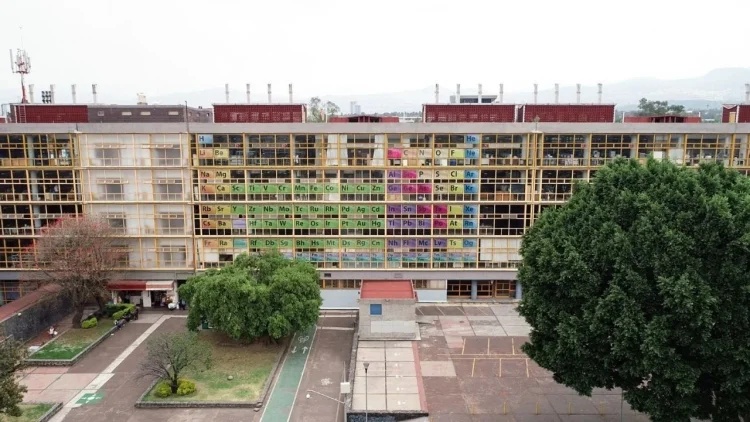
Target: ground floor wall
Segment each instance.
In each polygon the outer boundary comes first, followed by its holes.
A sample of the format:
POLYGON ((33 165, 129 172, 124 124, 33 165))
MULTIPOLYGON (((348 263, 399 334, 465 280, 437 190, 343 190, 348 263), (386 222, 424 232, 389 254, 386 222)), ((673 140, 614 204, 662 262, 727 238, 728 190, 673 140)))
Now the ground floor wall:
POLYGON ((322 271, 321 276, 321 295, 323 299, 322 308, 327 309, 347 308, 354 309, 358 307, 359 288, 362 280, 393 280, 404 279, 411 280, 417 293, 418 301, 424 303, 435 303, 446 302, 450 299, 469 300, 496 299, 519 300, 522 296, 521 286, 516 281, 517 271, 503 269, 495 271, 427 271, 421 270, 397 272, 391 272, 360 270, 322 271))
POLYGON ((20 341, 27 341, 68 315, 71 313, 71 302, 69 297, 55 293, 43 294, 32 293, 29 295, 37 295, 36 303, 29 307, 21 310, 15 314, 8 317, 0 323, 0 337, 12 337, 20 341))

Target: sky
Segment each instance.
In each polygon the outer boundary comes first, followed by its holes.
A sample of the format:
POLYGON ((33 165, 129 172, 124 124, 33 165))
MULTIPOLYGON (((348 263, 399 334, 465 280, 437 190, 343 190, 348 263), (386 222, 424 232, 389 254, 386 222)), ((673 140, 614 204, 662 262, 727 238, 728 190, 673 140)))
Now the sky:
MULTIPOLYGON (((504 1, 500 0, 381 0, 374 2, 333 0, 321 1, 299 0, 128 0, 0 0, 0 46, 6 51, 24 46, 32 60, 32 71, 27 81, 40 87, 55 83, 59 92, 77 83, 80 98, 90 98, 91 83, 98 83, 100 97, 135 97, 139 91, 153 96, 221 87, 227 82, 240 97, 247 82, 262 91, 269 82, 282 92, 290 82, 304 95, 367 94, 419 89, 435 83, 494 86, 503 81, 507 92, 529 90, 532 85, 608 83, 636 77, 675 79, 698 76, 718 67, 750 67, 750 49, 737 38, 747 25, 750 0, 723 0, 719 3, 664 0, 605 1, 569 0, 504 1)), ((20 82, 7 63, 0 67, 0 93, 20 91, 20 82)))

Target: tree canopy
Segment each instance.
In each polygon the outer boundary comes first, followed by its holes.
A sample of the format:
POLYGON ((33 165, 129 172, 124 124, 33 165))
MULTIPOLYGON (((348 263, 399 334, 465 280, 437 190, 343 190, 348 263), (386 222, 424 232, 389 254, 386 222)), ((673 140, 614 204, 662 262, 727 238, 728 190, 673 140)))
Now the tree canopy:
POLYGON ((669 105, 667 101, 650 101, 645 98, 639 100, 638 111, 638 115, 680 115, 685 114, 685 107, 681 105, 669 105))
POLYGON ((180 287, 179 294, 189 302, 188 328, 196 330, 204 320, 209 322, 212 328, 223 332, 236 340, 251 340, 261 337, 276 339, 289 335, 296 331, 310 327, 317 321, 322 300, 320 295, 319 276, 314 266, 307 262, 290 260, 276 251, 258 255, 239 255, 232 264, 219 269, 212 269, 203 274, 189 278, 187 283, 180 287))
POLYGON ((62 287, 62 293, 71 297, 74 312, 72 322, 75 327, 80 326, 84 308, 89 301, 96 301, 102 310, 107 302, 103 299, 108 295, 107 285, 122 254, 122 250, 115 246, 117 230, 109 225, 106 220, 95 216, 76 217, 72 216, 65 216, 43 230, 40 237, 36 240, 34 248, 35 263, 38 271, 35 275, 41 276, 43 283, 56 284, 62 287))
POLYGON ((308 121, 313 122, 326 122, 326 116, 334 116, 340 113, 340 109, 338 105, 330 101, 323 103, 319 97, 312 97, 310 100, 308 114, 308 121))
POLYGON ((26 387, 19 384, 20 379, 16 377, 17 372, 24 368, 24 360, 26 356, 26 350, 23 344, 10 338, 0 340, 0 415, 4 414, 12 416, 21 416, 21 410, 18 405, 23 401, 23 394, 27 391, 26 387))
POLYGON ((619 160, 597 172, 591 183, 579 185, 569 202, 561 207, 545 211, 524 237, 521 250, 523 261, 518 276, 524 292, 519 311, 532 326, 530 341, 523 350, 541 366, 553 372, 555 380, 589 396, 594 388, 621 387, 630 406, 651 416, 654 421, 688 421, 690 417, 720 421, 738 421, 738 415, 750 414, 750 180, 717 164, 703 165, 697 171, 650 159, 644 167, 634 161, 619 160))

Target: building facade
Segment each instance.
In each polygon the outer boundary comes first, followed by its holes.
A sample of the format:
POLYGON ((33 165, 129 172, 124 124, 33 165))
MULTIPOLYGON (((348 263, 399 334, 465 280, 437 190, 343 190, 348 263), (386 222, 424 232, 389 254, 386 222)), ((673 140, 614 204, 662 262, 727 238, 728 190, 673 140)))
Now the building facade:
POLYGON ((10 124, 0 126, 0 195, 2 239, 0 243, 0 276, 4 302, 22 295, 23 282, 33 270, 33 241, 43 227, 63 214, 101 214, 122 232, 119 244, 128 254, 121 264, 115 290, 145 304, 175 293, 175 287, 193 273, 225 265, 242 253, 256 253, 276 249, 287 256, 310 261, 320 269, 325 307, 356 307, 361 280, 412 280, 420 301, 444 301, 450 298, 519 298, 522 293, 515 281, 522 235, 546 208, 562 205, 572 194, 576 182, 589 180, 603 164, 620 157, 644 160, 649 156, 693 167, 704 161, 717 161, 747 174, 750 124, 492 123, 359 123, 191 124, 189 133, 184 124, 10 124))

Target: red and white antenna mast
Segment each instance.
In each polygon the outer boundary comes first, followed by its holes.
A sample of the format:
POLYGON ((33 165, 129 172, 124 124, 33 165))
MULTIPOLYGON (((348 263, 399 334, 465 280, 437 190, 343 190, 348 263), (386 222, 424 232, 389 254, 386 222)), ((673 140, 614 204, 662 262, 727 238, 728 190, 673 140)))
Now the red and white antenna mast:
POLYGON ((26 104, 28 102, 25 81, 25 75, 29 74, 31 70, 30 58, 24 49, 18 49, 14 59, 13 51, 11 48, 10 50, 11 68, 13 73, 16 73, 20 75, 22 90, 22 103, 26 104))

